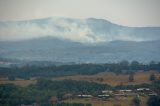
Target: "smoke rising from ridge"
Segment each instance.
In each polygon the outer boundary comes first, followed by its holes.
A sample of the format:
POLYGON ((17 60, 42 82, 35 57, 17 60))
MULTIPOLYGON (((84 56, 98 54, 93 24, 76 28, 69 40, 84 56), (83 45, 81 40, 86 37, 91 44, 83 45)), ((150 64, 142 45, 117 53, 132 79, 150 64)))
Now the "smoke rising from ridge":
POLYGON ((157 39, 157 38, 145 36, 140 36, 132 35, 130 31, 131 30, 127 30, 124 28, 122 28, 114 30, 114 28, 109 30, 106 28, 96 29, 96 24, 90 25, 88 24, 87 20, 70 19, 60 18, 47 18, 49 19, 35 20, 25 21, 5 22, 0 22, 0 40, 3 41, 11 41, 24 40, 42 37, 46 37, 49 36, 62 39, 66 39, 78 42, 85 43, 92 43, 107 42, 117 40, 136 41, 152 40, 157 39), (95 29, 92 28, 95 27, 95 29))

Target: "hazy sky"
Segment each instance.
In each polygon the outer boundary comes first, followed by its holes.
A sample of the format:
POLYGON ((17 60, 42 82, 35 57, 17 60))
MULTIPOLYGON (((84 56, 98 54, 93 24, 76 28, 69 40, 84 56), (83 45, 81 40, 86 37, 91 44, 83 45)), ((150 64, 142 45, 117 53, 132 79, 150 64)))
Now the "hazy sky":
POLYGON ((8 20, 24 20, 41 18, 48 17, 56 16, 60 17, 77 18, 90 18, 90 17, 106 19, 115 23, 128 26, 160 26, 160 0, 0 0, 0 19, 1 21, 8 20))

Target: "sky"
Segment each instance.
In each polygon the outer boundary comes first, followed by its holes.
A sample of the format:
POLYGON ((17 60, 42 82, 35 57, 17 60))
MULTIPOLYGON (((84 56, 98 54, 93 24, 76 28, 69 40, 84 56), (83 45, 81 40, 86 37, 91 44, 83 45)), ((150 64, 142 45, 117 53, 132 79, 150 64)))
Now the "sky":
MULTIPOLYGON (((125 26, 136 27, 145 27, 160 26, 160 0, 0 0, 0 41, 3 41, 23 40, 36 38, 50 36, 58 38, 67 39, 84 43, 88 42, 92 43, 97 42, 101 42, 117 40, 141 41, 147 40, 151 40, 159 38, 159 32, 155 35, 142 37, 137 35, 132 36, 129 32, 120 30, 117 35, 113 35, 109 32, 115 32, 115 30, 110 31, 103 33, 96 34, 100 31, 95 32, 88 24, 86 19, 89 18, 105 19, 113 23, 125 26), (44 23, 40 24, 29 21, 25 21, 19 22, 19 20, 23 20, 42 19, 48 17, 52 17, 44 23), (72 18, 77 19, 80 21, 72 22, 68 22, 65 18, 72 18)), ((109 29, 104 29, 107 30, 109 29)))
POLYGON ((80 19, 89 18, 94 18, 105 19, 117 24, 128 26, 160 26, 160 0, 0 0, 0 21, 17 20, 23 20, 36 19, 50 17, 57 17, 78 18, 82 18, 80 19))

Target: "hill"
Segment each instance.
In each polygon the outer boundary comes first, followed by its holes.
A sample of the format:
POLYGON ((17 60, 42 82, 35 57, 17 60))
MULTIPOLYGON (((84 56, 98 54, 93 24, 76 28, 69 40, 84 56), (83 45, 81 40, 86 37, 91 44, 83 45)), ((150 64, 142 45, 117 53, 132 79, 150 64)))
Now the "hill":
POLYGON ((46 19, 41 19, 22 21, 14 21, 0 22, 0 56, 4 58, 24 60, 37 61, 46 61, 61 62, 90 63, 95 63, 116 62, 126 60, 131 61, 136 60, 142 62, 148 62, 153 60, 156 61, 160 61, 160 31, 160 27, 128 27, 115 24, 110 22, 106 20, 90 18, 88 19, 80 19, 58 18, 44 18, 46 19))

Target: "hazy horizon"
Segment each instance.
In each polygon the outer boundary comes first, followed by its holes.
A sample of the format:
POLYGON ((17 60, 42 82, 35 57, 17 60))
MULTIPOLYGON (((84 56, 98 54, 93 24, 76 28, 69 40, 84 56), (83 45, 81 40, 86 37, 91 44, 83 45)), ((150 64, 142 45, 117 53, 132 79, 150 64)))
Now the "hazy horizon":
POLYGON ((150 26, 160 26, 160 15, 159 11, 160 9, 159 4, 160 6, 160 1, 158 0, 119 0, 121 1, 113 0, 44 0, 29 0, 25 1, 17 0, 0 0, 0 21, 7 21, 13 20, 11 21, 20 20, 24 20, 39 19, 49 17, 56 17, 73 18, 84 19, 88 18, 92 18, 103 19, 111 21, 111 22, 125 26, 139 27, 150 26))
POLYGON ((120 1, 114 0, 24 0, 26 1, 18 0, 0 0, 0 41, 8 41, 22 40, 43 37, 50 36, 63 39, 66 39, 83 43, 90 43, 105 42, 117 40, 135 41, 139 41, 158 40, 160 39, 159 35, 160 31, 159 32, 160 24, 160 0, 118 0, 120 1), (137 33, 135 27, 141 28, 144 27, 155 27, 149 30, 151 31, 143 30, 137 33), (92 20, 88 18, 101 19, 99 20, 92 20))

